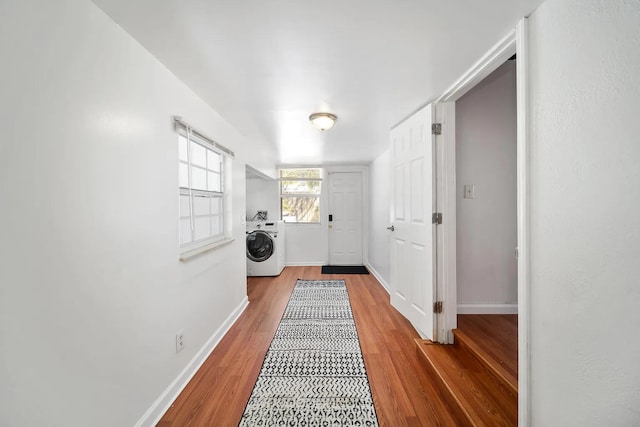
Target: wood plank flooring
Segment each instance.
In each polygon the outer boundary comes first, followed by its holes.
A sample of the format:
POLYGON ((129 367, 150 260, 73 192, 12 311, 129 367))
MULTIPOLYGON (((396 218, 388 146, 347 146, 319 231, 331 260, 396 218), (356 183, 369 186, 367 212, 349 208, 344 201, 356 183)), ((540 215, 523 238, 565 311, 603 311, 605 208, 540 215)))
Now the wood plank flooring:
POLYGON ((350 298, 378 418, 381 426, 465 426, 464 421, 452 410, 418 352, 414 342, 419 336, 412 326, 389 303, 389 296, 372 275, 322 275, 319 267, 287 267, 278 278, 249 278, 247 288, 250 304, 160 421, 158 426, 237 426, 291 292, 297 279, 345 279, 350 298))
POLYGON ((501 373, 509 384, 517 390, 518 364, 518 314, 501 315, 497 314, 488 315, 457 315, 457 330, 468 337, 472 338, 473 344, 479 346, 479 351, 498 363, 505 373, 501 373))
POLYGON ((449 401, 466 419, 468 424, 478 427, 516 426, 518 417, 517 350, 517 315, 458 315, 458 329, 454 329, 455 345, 443 345, 426 340, 416 340, 417 345, 431 371, 437 378, 449 401))

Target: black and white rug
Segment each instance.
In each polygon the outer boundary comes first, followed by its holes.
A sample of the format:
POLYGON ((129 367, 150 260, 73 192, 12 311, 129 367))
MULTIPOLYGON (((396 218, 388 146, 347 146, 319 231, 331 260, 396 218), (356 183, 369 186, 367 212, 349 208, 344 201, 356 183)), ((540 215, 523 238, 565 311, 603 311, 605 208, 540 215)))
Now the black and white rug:
POLYGON ((266 356, 261 370, 239 425, 247 426, 377 426, 378 424, 348 295, 344 280, 298 280, 266 356))

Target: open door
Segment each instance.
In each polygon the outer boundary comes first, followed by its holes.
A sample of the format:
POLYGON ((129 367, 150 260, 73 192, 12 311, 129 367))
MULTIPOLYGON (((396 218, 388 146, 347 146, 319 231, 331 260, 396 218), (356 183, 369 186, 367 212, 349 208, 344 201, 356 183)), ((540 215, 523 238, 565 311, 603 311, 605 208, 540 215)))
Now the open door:
POLYGON ((431 103, 391 130, 390 141, 392 179, 391 184, 391 264, 391 304, 410 321, 423 338, 436 340, 434 309, 435 293, 435 226, 432 222, 435 202, 434 179, 434 138, 432 134, 432 125, 434 121, 434 107, 431 103))

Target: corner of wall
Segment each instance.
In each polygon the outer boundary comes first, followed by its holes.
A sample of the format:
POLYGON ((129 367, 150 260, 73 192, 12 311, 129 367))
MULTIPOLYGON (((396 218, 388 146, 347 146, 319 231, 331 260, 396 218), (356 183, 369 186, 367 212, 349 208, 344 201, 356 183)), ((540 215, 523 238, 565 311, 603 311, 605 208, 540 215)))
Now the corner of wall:
POLYGON ((200 368, 225 335, 244 311, 249 304, 248 297, 245 297, 224 322, 211 336, 180 373, 156 400, 140 419, 136 422, 135 427, 155 426, 164 414, 200 368))

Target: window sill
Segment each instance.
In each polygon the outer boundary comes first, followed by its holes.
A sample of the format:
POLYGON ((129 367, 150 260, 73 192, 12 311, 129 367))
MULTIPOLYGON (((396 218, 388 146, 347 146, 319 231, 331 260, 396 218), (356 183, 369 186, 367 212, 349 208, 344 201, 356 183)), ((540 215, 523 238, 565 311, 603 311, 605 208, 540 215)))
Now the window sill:
POLYGON ((235 240, 234 238, 227 238, 210 243, 204 245, 196 248, 185 251, 180 254, 179 261, 184 262, 211 251, 223 246, 227 245, 235 240))

